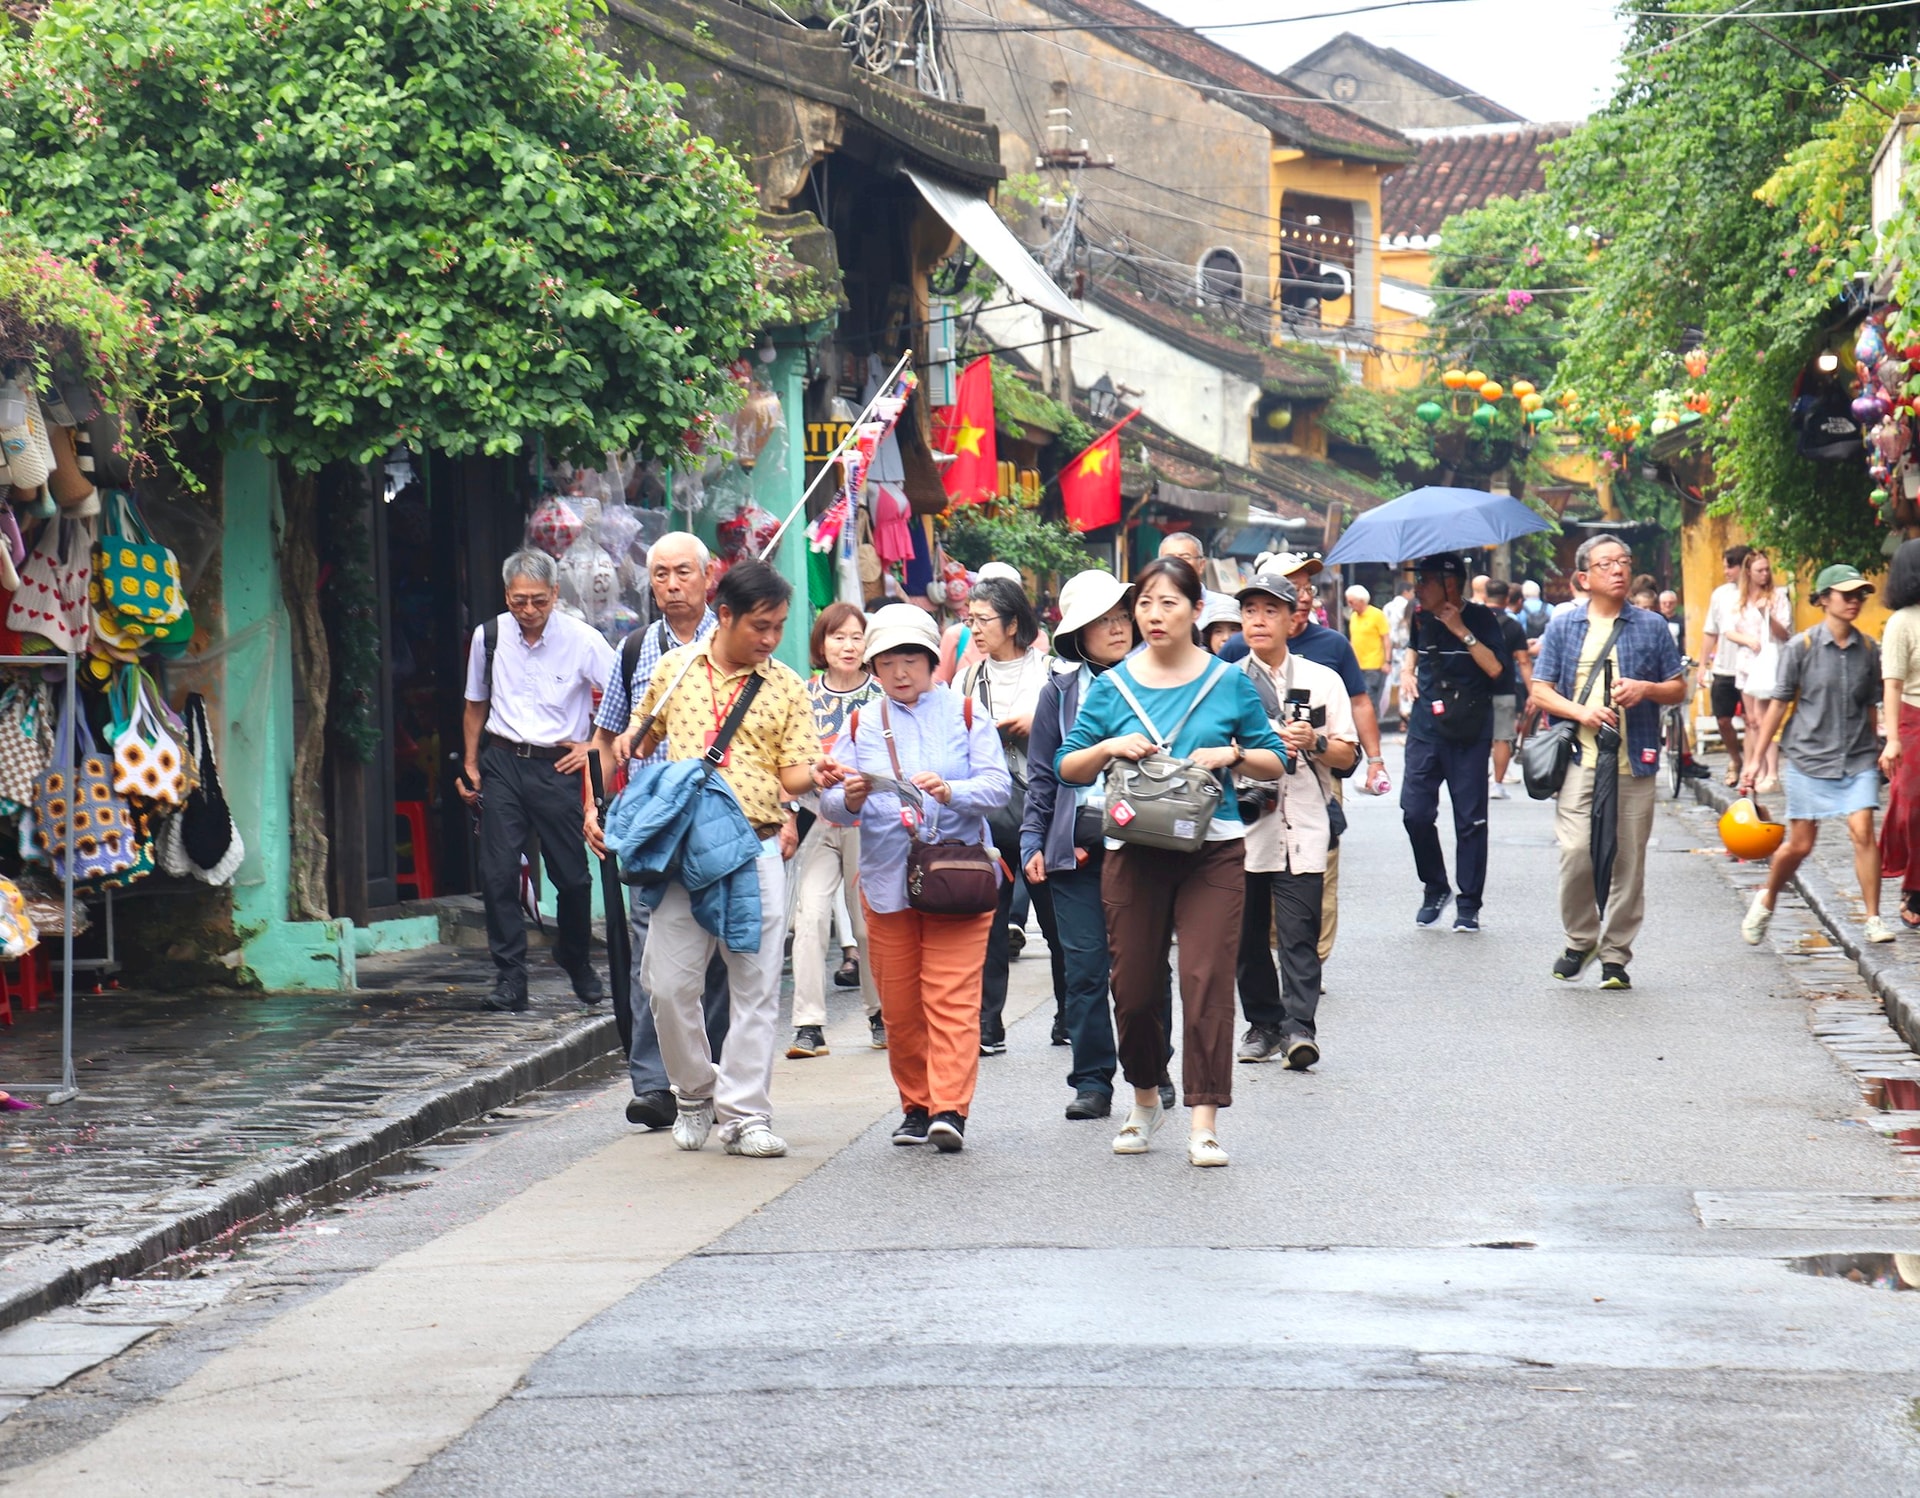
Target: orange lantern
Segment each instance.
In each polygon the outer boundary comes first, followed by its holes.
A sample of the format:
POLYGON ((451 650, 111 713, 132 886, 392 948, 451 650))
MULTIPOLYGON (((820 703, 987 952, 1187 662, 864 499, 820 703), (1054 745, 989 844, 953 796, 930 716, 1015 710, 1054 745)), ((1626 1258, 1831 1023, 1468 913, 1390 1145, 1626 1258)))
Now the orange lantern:
POLYGON ((1468 387, 1476 389, 1488 382, 1489 378, 1484 372, 1477 370, 1468 370, 1465 376, 1465 382, 1468 387))
POLYGON ((1524 380, 1516 380, 1511 387, 1512 393, 1523 401, 1536 393, 1536 388, 1531 382, 1524 380))
POLYGON ((1519 384, 1515 385, 1515 393, 1519 395, 1522 410, 1529 414, 1537 411, 1544 405, 1544 398, 1531 388, 1522 391, 1519 384))
POLYGON ((1496 381, 1489 380, 1478 386, 1478 393, 1483 400, 1489 403, 1494 403, 1499 401, 1505 393, 1503 387, 1496 381))
POLYGON ((1469 378, 1467 374, 1456 368, 1446 370, 1441 377, 1441 381, 1444 387, 1451 391, 1459 390, 1467 384, 1469 378))

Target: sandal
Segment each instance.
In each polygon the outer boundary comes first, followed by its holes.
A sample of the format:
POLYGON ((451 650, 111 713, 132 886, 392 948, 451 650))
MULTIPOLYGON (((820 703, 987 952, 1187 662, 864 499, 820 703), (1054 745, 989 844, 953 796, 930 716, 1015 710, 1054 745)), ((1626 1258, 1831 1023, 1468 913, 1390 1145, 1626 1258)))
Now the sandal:
POLYGON ((1908 930, 1920 930, 1920 909, 1916 909, 1916 902, 1920 900, 1920 893, 1907 892, 1898 914, 1901 924, 1908 930))

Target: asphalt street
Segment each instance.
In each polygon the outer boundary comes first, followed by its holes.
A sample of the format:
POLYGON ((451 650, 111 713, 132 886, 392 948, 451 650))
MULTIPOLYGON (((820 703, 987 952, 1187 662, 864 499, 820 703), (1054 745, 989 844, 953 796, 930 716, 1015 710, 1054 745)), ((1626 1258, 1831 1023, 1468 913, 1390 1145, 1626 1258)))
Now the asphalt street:
MULTIPOLYGON (((885 1057, 865 1049, 855 996, 835 995, 832 1057, 779 1064, 775 1123, 796 1148, 784 1162, 682 1154, 621 1122, 619 1085, 582 1078, 414 1160, 381 1191, 200 1256, 150 1285, 156 1330, 0 1420, 0 1491, 27 1494, 685 1494, 1087 1494, 1123 1491, 1373 1494, 1920 1494, 1920 1302, 1877 1255, 1920 1253, 1920 1190, 1897 1128, 1920 1117, 1874 1112, 1864 1079, 1920 1073, 1791 901, 1766 948, 1747 948, 1736 931, 1746 882, 1711 847, 1706 815, 1663 802, 1649 859, 1649 919, 1626 994, 1558 983, 1551 806, 1494 802, 1493 869, 1480 935, 1414 929, 1418 896, 1395 802, 1351 799, 1340 935, 1312 1074, 1242 1066, 1221 1128, 1229 1169, 1192 1170, 1175 1127, 1146 1158, 1110 1154, 1111 1122, 1065 1122, 1065 1052, 1049 1047, 1044 948, 1018 963, 1009 1055, 986 1061, 964 1154, 893 1149, 885 1057)), ((0 1335, 0 1357, 51 1357, 88 1329, 85 1307, 0 1335)))

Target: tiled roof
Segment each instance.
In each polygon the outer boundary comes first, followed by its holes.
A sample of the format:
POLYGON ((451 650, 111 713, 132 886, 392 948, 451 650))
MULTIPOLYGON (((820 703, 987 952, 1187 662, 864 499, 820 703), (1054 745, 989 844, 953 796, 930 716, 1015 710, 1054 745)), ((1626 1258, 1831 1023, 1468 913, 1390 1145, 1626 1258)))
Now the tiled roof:
POLYGON ((1187 352, 1272 387, 1278 393, 1306 398, 1331 396, 1342 382, 1334 362, 1321 352, 1294 348, 1260 347, 1211 327, 1193 311, 1148 298, 1111 281, 1091 281, 1086 289, 1086 300, 1160 336, 1187 352))
POLYGON ((1524 122, 1521 116, 1430 68, 1396 49, 1377 45, 1351 32, 1341 34, 1289 67, 1285 76, 1324 94, 1325 88, 1312 80, 1322 78, 1331 81, 1331 74, 1322 65, 1349 48, 1368 56, 1381 66, 1391 70, 1490 122, 1524 122))
POLYGON ((1309 92, 1135 0, 1032 0, 1035 5, 1062 19, 1081 23, 1107 43, 1188 82, 1231 90, 1221 102, 1264 124, 1289 145, 1351 159, 1385 163, 1406 161, 1414 149, 1403 135, 1309 92))
POLYGON ((1428 236, 1436 235, 1447 218, 1497 198, 1526 196, 1544 186, 1542 147, 1569 134, 1573 125, 1557 123, 1488 126, 1419 133, 1419 158, 1382 179, 1382 239, 1391 240, 1400 235, 1428 236))

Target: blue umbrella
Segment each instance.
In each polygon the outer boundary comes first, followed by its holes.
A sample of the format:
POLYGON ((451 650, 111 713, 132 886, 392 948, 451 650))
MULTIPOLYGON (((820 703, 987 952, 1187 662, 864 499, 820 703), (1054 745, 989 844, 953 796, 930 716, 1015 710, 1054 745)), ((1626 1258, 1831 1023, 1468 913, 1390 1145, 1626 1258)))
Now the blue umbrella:
POLYGON ((1360 515, 1324 559, 1330 566, 1350 562, 1374 562, 1394 565, 1437 553, 1498 545, 1551 526, 1523 502, 1508 496, 1465 488, 1423 487, 1360 515))

